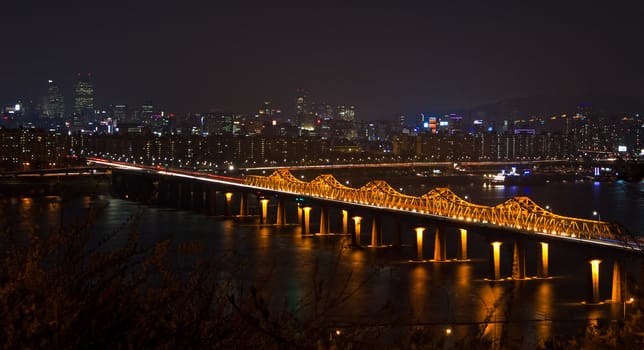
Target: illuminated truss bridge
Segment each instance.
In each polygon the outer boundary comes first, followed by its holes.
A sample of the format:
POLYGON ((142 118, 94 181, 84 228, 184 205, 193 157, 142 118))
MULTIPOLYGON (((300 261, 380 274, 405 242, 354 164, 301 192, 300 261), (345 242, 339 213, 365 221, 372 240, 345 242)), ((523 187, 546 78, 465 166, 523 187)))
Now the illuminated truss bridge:
POLYGON ((359 188, 346 187, 331 175, 326 174, 320 175, 308 183, 298 179, 285 169, 280 169, 268 176, 249 175, 245 179, 245 184, 249 186, 310 197, 415 213, 473 223, 477 223, 529 232, 558 236, 595 240, 630 241, 620 226, 612 223, 558 215, 541 207, 527 196, 517 196, 495 206, 478 205, 461 198, 448 188, 436 188, 421 196, 413 196, 402 194, 391 187, 386 181, 374 180, 359 188))

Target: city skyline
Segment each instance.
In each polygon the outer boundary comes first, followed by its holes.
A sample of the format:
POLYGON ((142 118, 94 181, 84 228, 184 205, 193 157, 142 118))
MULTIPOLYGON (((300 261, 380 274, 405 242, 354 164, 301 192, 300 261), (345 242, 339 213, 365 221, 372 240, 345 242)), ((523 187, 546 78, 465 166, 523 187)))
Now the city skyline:
POLYGON ((396 115, 470 108, 511 98, 540 95, 553 96, 623 96, 641 100, 644 69, 638 60, 642 55, 642 4, 632 2, 617 7, 570 3, 552 4, 452 5, 448 4, 396 7, 276 5, 182 5, 165 3, 92 6, 71 1, 66 7, 44 2, 8 4, 9 17, 2 35, 10 44, 0 69, 5 82, 0 89, 1 102, 6 103, 26 97, 37 98, 46 94, 48 78, 59 83, 68 104, 73 98, 71 92, 78 72, 92 72, 95 82, 97 105, 120 103, 134 105, 149 101, 180 112, 203 111, 215 108, 252 113, 263 100, 270 100, 287 111, 294 105, 295 91, 303 87, 320 101, 355 105, 359 119, 393 119, 396 115))

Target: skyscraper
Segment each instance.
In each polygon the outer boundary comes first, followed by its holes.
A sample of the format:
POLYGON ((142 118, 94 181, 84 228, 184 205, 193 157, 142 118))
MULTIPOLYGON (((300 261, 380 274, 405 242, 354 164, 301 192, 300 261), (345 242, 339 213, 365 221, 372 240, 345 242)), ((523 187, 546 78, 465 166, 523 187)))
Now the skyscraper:
POLYGON ((349 106, 339 105, 341 106, 337 106, 337 115, 336 119, 342 120, 350 122, 354 122, 355 120, 355 106, 349 106))
POLYGON ((84 75, 78 74, 78 80, 75 87, 75 102, 74 106, 76 114, 87 117, 92 117, 94 110, 94 88, 92 83, 90 74, 84 75))
POLYGON ((47 105, 43 113, 50 118, 62 118, 64 115, 64 99, 59 87, 52 80, 48 80, 48 93, 46 101, 47 105))
POLYGON ((298 127, 302 124, 308 111, 307 100, 307 95, 306 91, 302 89, 297 89, 296 106, 296 118, 295 122, 298 127))
POLYGON ((123 104, 117 104, 113 106, 112 115, 113 119, 116 121, 121 122, 125 122, 129 120, 127 105, 123 104))

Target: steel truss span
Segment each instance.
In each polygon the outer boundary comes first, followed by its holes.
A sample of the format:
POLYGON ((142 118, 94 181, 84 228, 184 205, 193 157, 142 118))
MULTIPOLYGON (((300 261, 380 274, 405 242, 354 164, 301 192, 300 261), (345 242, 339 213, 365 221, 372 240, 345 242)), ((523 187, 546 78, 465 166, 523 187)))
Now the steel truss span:
POLYGON ((249 175, 245 179, 245 184, 253 187, 311 197, 410 212, 475 223, 561 237, 624 242, 631 241, 619 225, 607 222, 558 215, 541 207, 527 196, 517 196, 495 206, 478 205, 461 198, 448 188, 436 188, 421 196, 413 196, 402 194, 391 187, 386 181, 374 180, 359 188, 346 187, 331 175, 327 174, 320 175, 311 181, 307 182, 298 179, 285 169, 279 169, 268 176, 249 175))

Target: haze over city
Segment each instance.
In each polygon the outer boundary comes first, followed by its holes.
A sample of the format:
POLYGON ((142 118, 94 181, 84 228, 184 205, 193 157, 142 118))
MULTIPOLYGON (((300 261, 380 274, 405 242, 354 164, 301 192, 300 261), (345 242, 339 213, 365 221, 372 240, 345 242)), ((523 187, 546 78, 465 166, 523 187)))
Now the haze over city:
MULTIPOLYGON (((4 47, 0 67, 0 104, 39 99, 47 93, 47 79, 56 81, 65 95, 72 96, 77 73, 92 73, 97 107, 118 103, 138 105, 147 100, 170 111, 188 112, 218 109, 253 114, 264 99, 292 113, 296 88, 306 89, 316 100, 356 106, 358 119, 393 119, 399 115, 460 111, 519 97, 547 96, 563 102, 552 104, 554 109, 568 106, 573 111, 577 103, 592 103, 611 113, 635 113, 644 94, 641 58, 644 53, 644 5, 636 1, 596 4, 585 2, 534 2, 530 3, 432 2, 400 5, 275 3, 227 2, 80 2, 21 1, 4 4, 3 28, 0 34, 4 47)), ((521 113, 557 113, 562 111, 518 106, 521 113)))

